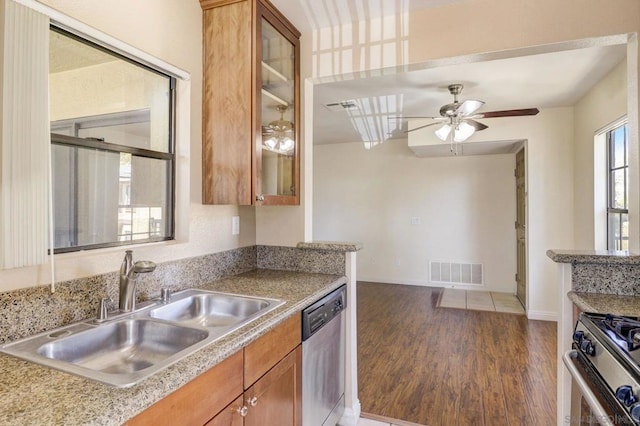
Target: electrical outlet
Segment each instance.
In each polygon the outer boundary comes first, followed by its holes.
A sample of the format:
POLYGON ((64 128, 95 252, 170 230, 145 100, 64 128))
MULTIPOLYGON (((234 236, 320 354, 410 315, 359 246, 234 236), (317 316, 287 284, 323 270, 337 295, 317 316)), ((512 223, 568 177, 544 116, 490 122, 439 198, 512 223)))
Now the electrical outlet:
POLYGON ((414 225, 421 225, 421 218, 419 217, 411 217, 411 224, 414 225))
POLYGON ((240 231, 240 220, 239 216, 233 216, 232 219, 232 235, 239 235, 240 231))

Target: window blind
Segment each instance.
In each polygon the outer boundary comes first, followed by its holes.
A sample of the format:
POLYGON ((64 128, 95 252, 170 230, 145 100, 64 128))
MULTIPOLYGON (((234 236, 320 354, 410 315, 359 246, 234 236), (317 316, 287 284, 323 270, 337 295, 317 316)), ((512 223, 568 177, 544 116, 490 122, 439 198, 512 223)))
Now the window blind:
POLYGON ((2 98, 0 148, 0 268, 13 268, 46 263, 49 240, 50 146, 48 89, 49 54, 49 17, 9 0, 4 0, 2 47, 2 98))

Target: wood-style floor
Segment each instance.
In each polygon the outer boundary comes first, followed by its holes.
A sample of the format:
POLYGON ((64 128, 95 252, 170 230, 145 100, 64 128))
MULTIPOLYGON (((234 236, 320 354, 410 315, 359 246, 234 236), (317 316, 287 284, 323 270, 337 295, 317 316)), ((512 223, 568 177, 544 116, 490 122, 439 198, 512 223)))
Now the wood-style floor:
POLYGON ((432 426, 441 425, 528 425, 543 426, 556 424, 556 323, 529 320, 523 315, 440 308, 435 308, 441 289, 401 285, 358 282, 357 290, 358 342, 358 374, 359 396, 363 412, 432 426))

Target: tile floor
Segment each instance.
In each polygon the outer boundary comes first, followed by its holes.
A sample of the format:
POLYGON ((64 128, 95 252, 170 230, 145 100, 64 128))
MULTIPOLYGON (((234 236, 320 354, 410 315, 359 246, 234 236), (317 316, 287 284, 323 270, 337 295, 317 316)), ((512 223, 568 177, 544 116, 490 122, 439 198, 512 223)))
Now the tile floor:
POLYGON ((525 313, 524 309, 514 294, 506 293, 479 291, 472 291, 457 289, 447 289, 443 289, 443 293, 440 299, 438 307, 476 310, 523 314, 525 313))

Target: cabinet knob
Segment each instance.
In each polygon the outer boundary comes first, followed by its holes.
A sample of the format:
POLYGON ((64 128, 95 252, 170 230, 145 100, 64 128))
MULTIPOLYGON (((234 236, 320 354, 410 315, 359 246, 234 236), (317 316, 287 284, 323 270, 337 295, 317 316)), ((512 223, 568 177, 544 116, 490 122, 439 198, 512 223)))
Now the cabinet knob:
POLYGON ((264 201, 264 195, 261 194, 259 195, 256 196, 256 201, 264 201))
POLYGON ((257 405, 258 399, 255 395, 254 397, 252 397, 248 400, 248 404, 253 407, 255 407, 257 405))
POLYGON ((237 410, 236 410, 239 415, 243 417, 246 417, 248 413, 248 407, 246 406, 241 406, 243 407, 238 407, 237 410))

